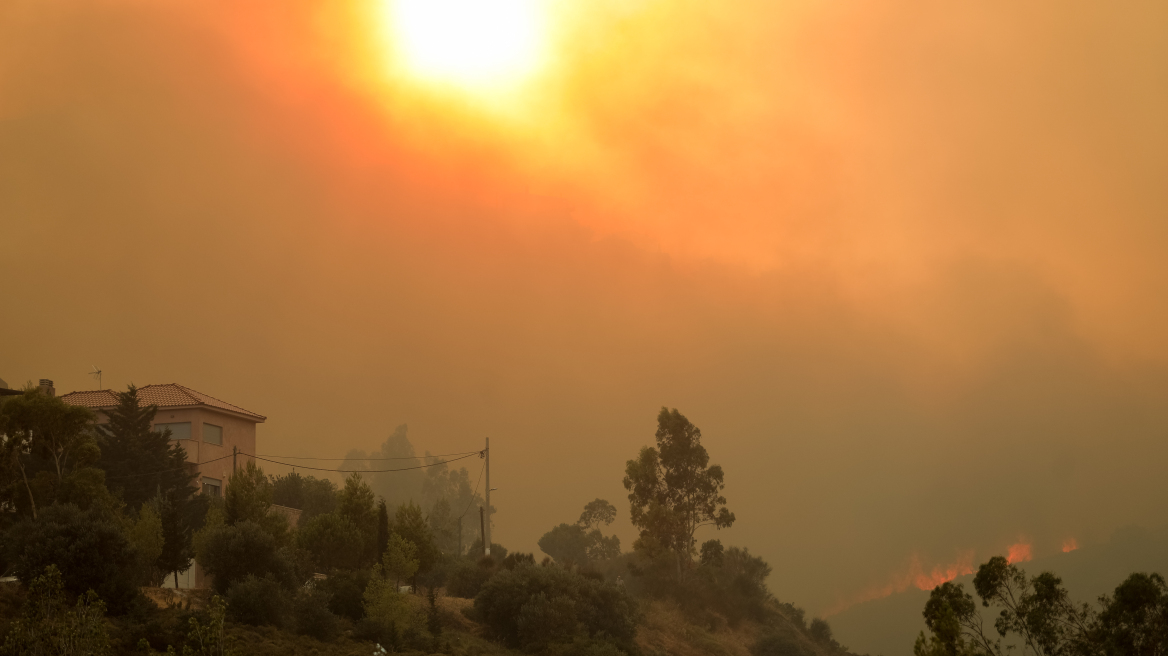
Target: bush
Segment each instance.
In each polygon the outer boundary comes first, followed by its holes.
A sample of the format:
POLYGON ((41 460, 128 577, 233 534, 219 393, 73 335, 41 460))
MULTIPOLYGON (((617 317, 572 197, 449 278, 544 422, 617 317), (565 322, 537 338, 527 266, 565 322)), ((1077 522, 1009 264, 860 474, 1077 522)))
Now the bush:
POLYGON ((810 623, 809 634, 814 641, 820 644, 829 645, 834 642, 832 631, 829 624, 824 619, 816 618, 810 623))
POLYGON ((408 632, 414 631, 425 623, 424 614, 410 603, 407 595, 399 592, 396 581, 383 572, 381 565, 376 565, 373 570, 369 583, 364 594, 365 617, 389 632, 396 631, 404 635, 408 632))
POLYGON ((217 592, 223 593, 247 576, 268 577, 290 587, 296 584, 293 567, 279 550, 276 539, 255 522, 241 521, 234 525, 224 525, 211 529, 205 538, 205 552, 200 563, 208 574, 214 577, 213 586, 217 592))
POLYGON ((550 656, 627 656, 626 652, 622 650, 613 643, 603 640, 584 638, 578 638, 570 644, 558 645, 551 648, 548 652, 550 656))
POLYGON ((53 505, 41 510, 38 521, 25 519, 12 526, 4 536, 4 546, 15 574, 25 586, 44 573, 47 566, 54 565, 59 571, 66 590, 74 596, 84 595, 88 590, 94 590, 114 613, 122 614, 139 593, 134 584, 137 558, 127 538, 115 523, 102 518, 96 511, 83 512, 73 505, 53 505))
POLYGON ((502 570, 486 582, 475 601, 475 609, 493 633, 508 645, 530 649, 544 649, 553 644, 570 643, 577 637, 604 638, 626 651, 633 651, 637 617, 633 601, 624 590, 614 585, 587 578, 563 568, 523 565, 511 570, 502 570))
POLYGON ((339 618, 327 609, 331 600, 330 595, 318 589, 304 592, 297 597, 293 605, 293 616, 296 633, 309 636, 325 642, 330 642, 336 639, 340 634, 341 630, 339 618))
POLYGON ((544 651, 553 644, 562 643, 567 639, 582 636, 583 627, 577 617, 575 600, 565 595, 560 595, 550 598, 545 593, 538 593, 521 607, 516 623, 517 632, 520 645, 525 651, 534 652, 544 651))
POLYGON ((227 594, 227 617, 234 621, 255 626, 268 625, 279 627, 284 626, 288 608, 288 600, 287 595, 278 582, 269 577, 259 578, 253 575, 249 575, 232 584, 227 594))
POLYGON ((70 610, 64 591, 65 587, 60 574, 56 567, 50 565, 30 582, 28 596, 22 608, 21 617, 13 623, 0 650, 2 654, 39 654, 62 653, 61 648, 66 646, 75 650, 67 653, 102 654, 109 651, 109 638, 104 617, 106 607, 92 590, 78 597, 75 607, 70 610))
POLYGON ((801 636, 792 631, 777 631, 761 637, 752 647, 751 652, 752 656, 817 656, 816 650, 801 636))
POLYGON ((451 570, 447 577, 446 585, 447 595, 464 598, 476 598, 483 586, 495 572, 493 561, 486 565, 478 564, 463 560, 456 564, 451 570))
POLYGON ((368 585, 371 574, 369 570, 360 570, 350 571, 338 570, 329 573, 327 579, 316 583, 316 588, 329 595, 328 608, 334 614, 348 618, 355 622, 361 620, 364 616, 364 593, 368 585))

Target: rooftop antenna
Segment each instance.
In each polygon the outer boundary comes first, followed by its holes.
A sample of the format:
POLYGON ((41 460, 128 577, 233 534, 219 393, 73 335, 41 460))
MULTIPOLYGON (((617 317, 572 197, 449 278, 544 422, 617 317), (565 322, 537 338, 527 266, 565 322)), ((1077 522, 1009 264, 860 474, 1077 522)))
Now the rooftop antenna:
POLYGON ((92 376, 97 380, 99 390, 103 386, 101 385, 102 377, 102 371, 95 366, 97 365, 93 365, 93 371, 88 374, 92 376))

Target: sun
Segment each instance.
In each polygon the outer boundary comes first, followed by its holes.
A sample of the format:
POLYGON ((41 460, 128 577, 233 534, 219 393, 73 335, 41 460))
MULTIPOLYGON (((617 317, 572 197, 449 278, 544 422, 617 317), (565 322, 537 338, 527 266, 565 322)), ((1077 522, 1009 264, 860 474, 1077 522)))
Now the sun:
POLYGON ((476 90, 489 90, 519 83, 531 76, 544 63, 546 20, 540 0, 388 0, 386 18, 396 59, 408 74, 426 81, 476 90))

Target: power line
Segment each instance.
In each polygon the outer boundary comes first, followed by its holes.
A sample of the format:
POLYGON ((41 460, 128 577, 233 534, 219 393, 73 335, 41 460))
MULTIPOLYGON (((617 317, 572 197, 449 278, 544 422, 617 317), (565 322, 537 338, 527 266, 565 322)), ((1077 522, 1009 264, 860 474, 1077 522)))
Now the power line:
POLYGON ((460 516, 460 520, 466 515, 469 510, 473 505, 475 496, 477 496, 478 489, 482 479, 483 471, 484 473, 486 465, 485 461, 483 466, 480 470, 480 475, 478 478, 475 489, 471 496, 470 500, 467 507, 464 511, 460 516))
POLYGON ((333 469, 295 465, 289 463, 272 460, 251 454, 240 453, 267 462, 305 469, 320 471, 343 473, 385 473, 421 469, 445 464, 468 458, 479 453, 478 451, 468 453, 459 457, 449 460, 409 467, 395 469, 377 470, 333 469))
POLYGON ((257 454, 253 457, 261 457, 304 460, 329 461, 369 461, 392 460, 421 460, 427 458, 431 458, 470 455, 481 453, 481 451, 470 451, 445 454, 429 454, 422 456, 400 457, 364 458, 330 458, 310 457, 286 456, 267 454, 257 454))
MULTIPOLYGON (((445 464, 468 458, 483 453, 479 451, 464 452, 460 453, 422 456, 425 458, 432 458, 452 456, 460 456, 453 459, 410 467, 380 470, 331 469, 292 464, 269 459, 260 455, 250 454, 240 451, 238 455, 244 455, 270 463, 310 470, 343 473, 386 473, 421 469, 445 464)), ((236 454, 229 454, 218 458, 198 463, 188 463, 181 467, 172 468, 150 472, 109 477, 105 480, 116 480, 135 477, 149 476, 187 469, 192 466, 198 467, 231 457, 236 454)), ((349 460, 346 458, 317 458, 278 456, 271 456, 290 459, 335 460, 349 460)), ((394 460, 405 459, 418 460, 422 458, 384 458, 372 459, 356 459, 359 460, 394 460)), ((480 471, 479 483, 481 483, 482 471, 480 471)), ((475 491, 477 495, 478 483, 475 491)))

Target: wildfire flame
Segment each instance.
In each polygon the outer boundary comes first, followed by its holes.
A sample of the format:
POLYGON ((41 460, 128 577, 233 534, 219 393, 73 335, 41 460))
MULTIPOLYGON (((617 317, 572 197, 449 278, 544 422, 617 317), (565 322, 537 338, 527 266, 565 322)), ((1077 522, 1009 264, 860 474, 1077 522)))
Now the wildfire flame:
POLYGON ((893 575, 888 583, 872 587, 854 596, 839 602, 824 612, 824 616, 834 615, 856 604, 887 597, 895 593, 904 592, 912 586, 924 591, 930 591, 937 586, 961 576, 974 573, 973 560, 974 552, 971 550, 960 554, 956 561, 947 565, 938 565, 926 571, 918 555, 913 555, 906 570, 893 575))
POLYGON ((1008 562, 1012 564, 1022 562, 1027 562, 1032 560, 1032 545, 1028 542, 1019 542, 1009 546, 1007 558, 1008 562))
MULTIPOLYGON (((975 573, 973 549, 960 554, 952 564, 935 566, 930 570, 925 569, 918 555, 913 555, 906 570, 893 575, 886 584, 874 586, 846 599, 843 599, 825 611, 823 616, 828 617, 839 613, 854 605, 891 596, 914 587, 924 591, 929 591, 942 584, 960 577, 975 573)), ((1027 562, 1033 560, 1032 543, 1028 540, 1023 539, 1009 546, 1007 552, 1007 561, 1012 564, 1027 562)), ((1077 541, 1071 538, 1063 542, 1063 553, 1078 549, 1077 541)))
POLYGON ((1062 553, 1068 553, 1077 550, 1079 547, 1076 538, 1068 538, 1063 542, 1062 549, 1062 553))

